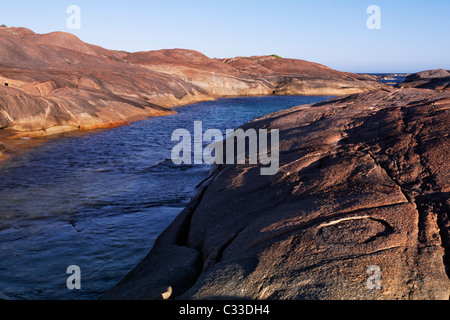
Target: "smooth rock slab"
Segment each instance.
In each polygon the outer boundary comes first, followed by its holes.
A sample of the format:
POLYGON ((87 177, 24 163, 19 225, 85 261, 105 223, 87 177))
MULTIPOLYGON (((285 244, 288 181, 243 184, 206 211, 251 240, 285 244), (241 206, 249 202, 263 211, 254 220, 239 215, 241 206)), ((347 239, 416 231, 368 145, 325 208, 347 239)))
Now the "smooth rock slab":
MULTIPOLYGON (((247 124, 243 127, 280 129, 280 170, 276 176, 261 176, 258 165, 219 166, 187 208, 161 236, 144 262, 144 279, 160 279, 162 273, 174 266, 183 273, 192 275, 190 263, 186 263, 186 269, 178 268, 186 258, 181 255, 151 263, 164 252, 170 253, 175 245, 198 252, 200 266, 193 282, 183 293, 174 294, 171 298, 186 299, 450 299, 450 281, 448 276, 450 241, 450 162, 450 94, 421 89, 392 89, 352 95, 312 105, 296 107, 268 115, 247 124), (373 266, 380 271, 379 289, 369 289, 373 266)), ((123 282, 114 288, 109 298, 133 297, 138 278, 123 282)), ((174 278, 163 285, 175 287, 178 281, 174 278)), ((149 282, 149 290, 155 286, 149 282)))

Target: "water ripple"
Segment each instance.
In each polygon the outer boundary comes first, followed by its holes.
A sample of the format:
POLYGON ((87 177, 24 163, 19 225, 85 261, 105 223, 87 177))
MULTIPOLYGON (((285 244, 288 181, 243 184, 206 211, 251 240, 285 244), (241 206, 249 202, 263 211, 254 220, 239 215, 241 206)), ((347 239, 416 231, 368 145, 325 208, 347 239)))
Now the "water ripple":
POLYGON ((280 96, 273 97, 234 98, 195 104, 177 109, 178 114, 166 117, 153 118, 115 129, 66 136, 51 141, 44 146, 22 155, 0 166, 0 295, 17 299, 95 299, 115 284, 147 254, 157 237, 182 210, 196 192, 195 186, 207 177, 209 166, 175 165, 170 161, 171 148, 177 143, 171 141, 171 134, 175 129, 184 128, 193 132, 193 121, 203 121, 203 130, 235 128, 250 120, 265 114, 296 105, 321 101, 330 97, 297 97, 280 96), (71 291, 66 288, 66 268, 73 264, 80 266, 82 273, 82 291, 71 291))

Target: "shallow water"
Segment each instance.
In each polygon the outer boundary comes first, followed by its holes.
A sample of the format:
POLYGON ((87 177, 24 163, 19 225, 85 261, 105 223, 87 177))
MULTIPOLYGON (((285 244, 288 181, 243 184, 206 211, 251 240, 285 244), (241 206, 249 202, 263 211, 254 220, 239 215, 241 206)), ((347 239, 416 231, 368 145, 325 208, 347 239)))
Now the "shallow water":
POLYGON ((222 99, 216 101, 199 103, 175 109, 180 113, 171 116, 152 118, 123 127, 107 130, 67 136, 52 140, 45 145, 17 156, 13 160, 0 165, 0 298, 21 299, 96 299, 113 286, 148 253, 157 237, 183 209, 196 192, 195 186, 207 176, 209 165, 174 165, 170 160, 171 149, 178 142, 171 142, 171 134, 175 129, 183 128, 193 132, 193 121, 203 121, 203 130, 215 128, 221 130, 236 128, 248 121, 265 114, 298 105, 322 101, 331 97, 271 96, 222 99), (81 269, 81 290, 69 290, 65 283, 69 276, 66 271, 69 265, 78 265, 81 269))

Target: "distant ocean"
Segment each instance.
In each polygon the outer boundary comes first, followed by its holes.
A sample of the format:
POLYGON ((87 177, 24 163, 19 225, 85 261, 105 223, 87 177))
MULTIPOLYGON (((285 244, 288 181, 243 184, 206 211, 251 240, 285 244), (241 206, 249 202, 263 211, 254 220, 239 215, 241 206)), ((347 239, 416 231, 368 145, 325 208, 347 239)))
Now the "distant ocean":
POLYGON ((404 82, 406 77, 409 74, 403 73, 359 73, 362 74, 373 75, 379 77, 380 82, 392 85, 396 85, 404 82))

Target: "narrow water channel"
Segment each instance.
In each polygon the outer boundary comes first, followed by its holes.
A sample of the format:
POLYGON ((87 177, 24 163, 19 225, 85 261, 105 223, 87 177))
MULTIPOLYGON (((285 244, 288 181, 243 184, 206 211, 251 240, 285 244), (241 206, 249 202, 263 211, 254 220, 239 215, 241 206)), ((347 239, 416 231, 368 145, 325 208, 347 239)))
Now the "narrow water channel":
POLYGON ((0 164, 0 298, 19 299, 95 299, 113 286, 148 253, 157 237, 183 209, 196 192, 195 186, 207 176, 210 167, 203 165, 175 165, 170 161, 171 150, 176 143, 171 141, 171 134, 175 129, 183 128, 193 132, 194 121, 203 121, 203 129, 217 129, 222 130, 236 128, 248 121, 268 113, 298 105, 322 101, 332 97, 278 96, 221 99, 217 101, 199 103, 177 108, 178 114, 172 116, 152 118, 123 127, 113 129, 66 136, 52 140, 43 146, 24 153, 7 162, 0 164), (66 281, 69 276, 66 272, 69 265, 78 265, 81 269, 81 290, 67 290, 66 281))

